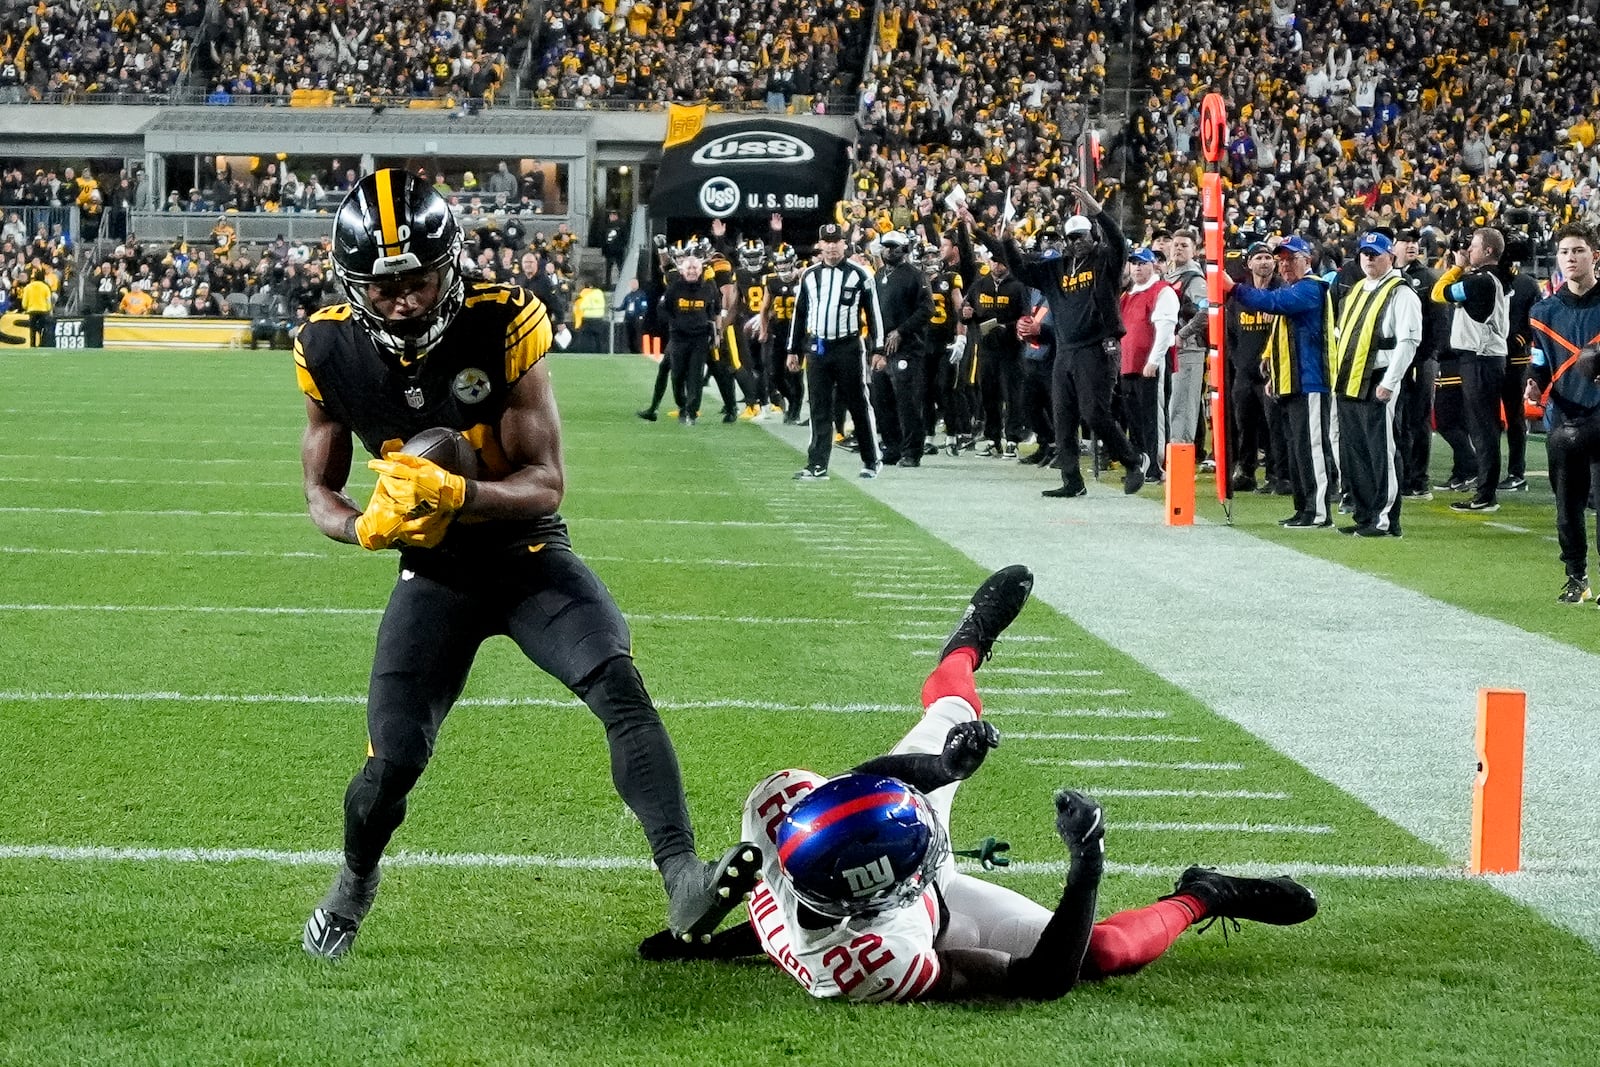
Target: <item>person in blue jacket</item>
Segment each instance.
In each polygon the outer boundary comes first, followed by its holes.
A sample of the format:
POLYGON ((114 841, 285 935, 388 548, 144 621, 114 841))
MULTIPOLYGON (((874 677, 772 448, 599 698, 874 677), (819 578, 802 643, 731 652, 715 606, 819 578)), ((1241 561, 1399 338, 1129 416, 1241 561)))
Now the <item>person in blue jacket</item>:
POLYGON ((1281 286, 1271 290, 1256 288, 1247 281, 1235 282, 1224 272, 1223 285, 1245 309, 1276 314, 1263 359, 1269 394, 1276 397, 1285 410, 1295 513, 1279 523, 1287 529, 1331 529, 1334 525, 1334 504, 1338 493, 1329 366, 1333 317, 1329 285, 1310 271, 1316 254, 1311 244, 1297 234, 1279 240, 1274 249, 1281 286))

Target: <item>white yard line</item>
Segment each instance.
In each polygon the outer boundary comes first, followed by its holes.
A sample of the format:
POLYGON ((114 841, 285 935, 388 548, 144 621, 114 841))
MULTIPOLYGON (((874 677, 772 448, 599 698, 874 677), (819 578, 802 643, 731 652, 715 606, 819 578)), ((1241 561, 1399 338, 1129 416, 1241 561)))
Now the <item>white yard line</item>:
POLYGON ((1115 744, 1198 744, 1205 740, 1200 737, 1164 734, 1104 734, 1065 732, 1007 732, 1005 737, 1012 740, 1025 741, 1063 741, 1096 742, 1115 744))
MULTIPOLYGON (((159 847, 29 844, 0 844, 0 860, 40 860, 67 863, 146 863, 209 864, 261 863, 282 866, 334 867, 343 860, 338 850, 302 850, 235 847, 159 847)), ((654 866, 645 857, 499 853, 455 853, 399 850, 384 857, 385 868, 541 869, 628 871, 652 871, 654 866)), ((1342 878, 1362 880, 1463 880, 1467 875, 1453 867, 1413 865, 1350 865, 1303 862, 1270 863, 1250 862, 1228 866, 1229 873, 1247 877, 1267 877, 1284 874, 1299 878, 1342 878)), ((1013 860, 1009 865, 982 872, 988 876, 1027 875, 1064 876, 1068 862, 1013 860)), ((1180 867, 1110 862, 1106 864, 1107 874, 1143 877, 1176 878, 1180 867)), ((1571 876, 1587 876, 1600 868, 1592 864, 1580 869, 1551 872, 1571 876)), ((957 864, 965 871, 980 872, 978 863, 964 860, 957 864)))
POLYGON ((1023 761, 1026 765, 1102 769, 1127 769, 1177 771, 1238 772, 1246 769, 1244 764, 1235 762, 1151 761, 1127 759, 1108 759, 1030 758, 1023 761))

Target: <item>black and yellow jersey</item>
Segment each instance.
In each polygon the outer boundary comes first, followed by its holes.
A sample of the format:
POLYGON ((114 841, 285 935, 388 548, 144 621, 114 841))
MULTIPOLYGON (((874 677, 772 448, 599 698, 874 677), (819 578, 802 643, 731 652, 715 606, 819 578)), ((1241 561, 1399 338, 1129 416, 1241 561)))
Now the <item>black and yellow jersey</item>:
POLYGON ((735 271, 735 286, 737 301, 733 313, 738 321, 757 312, 761 308, 765 281, 767 275, 765 271, 748 271, 740 268, 735 271))
POLYGON ((953 339, 957 327, 955 298, 962 288, 959 272, 946 270, 939 273, 929 282, 934 308, 933 316, 929 320, 930 334, 946 345, 953 339))
MULTIPOLYGON (((295 372, 300 389, 338 422, 350 428, 371 455, 379 458, 426 428, 445 426, 463 433, 479 453, 482 480, 498 480, 513 471, 499 440, 500 422, 515 383, 546 355, 552 342, 552 326, 545 306, 527 290, 502 284, 468 283, 462 308, 432 351, 409 367, 378 349, 355 319, 348 304, 334 304, 315 311, 294 341, 295 372)), ((469 529, 472 544, 565 540, 565 528, 558 514, 539 520, 482 522, 453 528, 441 547, 460 548, 469 529)))
POLYGON ((764 297, 767 302, 769 319, 769 336, 788 336, 789 326, 793 319, 800 277, 798 270, 792 281, 785 281, 776 273, 768 274, 763 281, 764 297))

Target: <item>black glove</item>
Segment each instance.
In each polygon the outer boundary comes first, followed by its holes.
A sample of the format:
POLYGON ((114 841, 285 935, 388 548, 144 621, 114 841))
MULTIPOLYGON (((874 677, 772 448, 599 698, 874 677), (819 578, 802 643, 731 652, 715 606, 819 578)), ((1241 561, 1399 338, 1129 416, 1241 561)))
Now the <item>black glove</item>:
POLYGON ((1089 855, 1098 856, 1103 854, 1104 817, 1100 806, 1093 798, 1074 790, 1062 789, 1055 794, 1057 832, 1074 859, 1089 855))
POLYGON ((958 724, 948 732, 940 759, 943 770, 954 780, 964 780, 974 774, 982 764, 989 751, 1000 746, 1000 734, 989 721, 979 719, 958 724))

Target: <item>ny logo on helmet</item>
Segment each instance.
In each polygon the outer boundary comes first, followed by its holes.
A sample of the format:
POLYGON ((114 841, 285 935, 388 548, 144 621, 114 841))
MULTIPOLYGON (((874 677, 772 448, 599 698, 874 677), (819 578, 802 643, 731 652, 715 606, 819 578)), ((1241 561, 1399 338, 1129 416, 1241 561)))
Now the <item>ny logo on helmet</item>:
POLYGON ((881 856, 879 859, 861 867, 844 869, 841 873, 853 897, 868 897, 892 884, 895 880, 888 856, 881 856))

